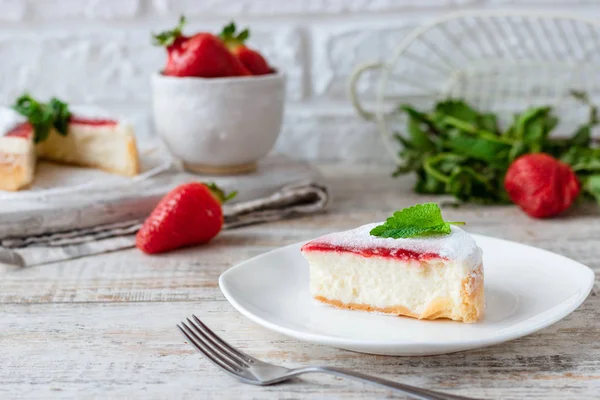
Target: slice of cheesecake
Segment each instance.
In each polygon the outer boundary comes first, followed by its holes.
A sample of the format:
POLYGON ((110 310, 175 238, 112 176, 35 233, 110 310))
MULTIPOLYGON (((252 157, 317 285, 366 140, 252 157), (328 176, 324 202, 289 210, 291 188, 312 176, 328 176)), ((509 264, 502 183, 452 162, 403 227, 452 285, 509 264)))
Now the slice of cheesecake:
POLYGON ((56 162, 100 169, 112 173, 129 176, 136 176, 139 172, 139 160, 133 128, 129 125, 121 123, 115 120, 86 118, 77 116, 71 116, 66 136, 59 134, 55 129, 51 129, 47 139, 36 145, 37 155, 42 159, 56 162))
POLYGON ((475 322, 481 318, 484 310, 484 294, 482 252, 473 239, 463 230, 453 225, 450 234, 398 239, 373 236, 369 233, 377 224, 368 224, 352 230, 326 235, 309 242, 302 247, 301 251, 310 264, 310 293, 316 300, 339 308, 365 311, 430 320, 444 318, 465 322, 475 322))
POLYGON ((5 136, 0 136, 0 190, 17 191, 30 185, 34 178, 36 163, 36 158, 35 147, 33 143, 33 131, 28 123, 19 123, 6 132, 5 136))
POLYGON ((132 127, 128 124, 104 117, 88 117, 76 114, 69 117, 65 136, 59 133, 54 127, 50 128, 48 135, 40 143, 34 144, 34 127, 23 117, 9 108, 1 108, 0 113, 0 190, 16 191, 24 188, 31 184, 34 178, 37 159, 86 167, 98 168, 108 172, 132 177, 139 173, 139 160, 135 135, 132 127))

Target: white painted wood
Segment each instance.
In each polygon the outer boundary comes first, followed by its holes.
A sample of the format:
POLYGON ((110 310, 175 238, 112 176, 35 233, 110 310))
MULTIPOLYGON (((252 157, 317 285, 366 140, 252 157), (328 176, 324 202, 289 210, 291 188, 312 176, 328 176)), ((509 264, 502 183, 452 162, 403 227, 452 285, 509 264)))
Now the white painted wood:
MULTIPOLYGON (((284 365, 326 364, 358 369, 416 385, 482 398, 596 399, 600 390, 600 349, 598 345, 600 326, 600 296, 594 292, 580 308, 564 320, 534 335, 490 348, 444 356, 399 358, 367 355, 302 343, 263 329, 240 315, 224 299, 216 283, 219 274, 235 263, 268 250, 334 230, 349 228, 362 223, 382 219, 394 209, 436 198, 411 194, 411 178, 391 179, 387 167, 363 165, 323 165, 323 171, 333 187, 334 203, 331 212, 323 215, 244 228, 225 232, 209 245, 152 257, 130 250, 5 273, 0 278, 0 398, 143 398, 274 399, 285 398, 330 399, 386 398, 392 394, 382 389, 325 376, 309 376, 287 384, 266 388, 243 385, 216 369, 184 342, 175 327, 176 323, 193 312, 203 316, 209 325, 231 342, 259 358, 284 365)), ((563 218, 542 221, 530 219, 514 207, 466 207, 444 209, 444 215, 453 220, 465 220, 470 231, 527 243, 563 254, 600 270, 600 217, 594 205, 578 207, 563 218)))

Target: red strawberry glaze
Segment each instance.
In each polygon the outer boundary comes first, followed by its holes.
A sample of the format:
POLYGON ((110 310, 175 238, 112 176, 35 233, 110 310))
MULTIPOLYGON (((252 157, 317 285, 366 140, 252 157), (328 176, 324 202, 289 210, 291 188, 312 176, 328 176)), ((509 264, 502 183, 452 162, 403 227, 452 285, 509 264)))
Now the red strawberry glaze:
POLYGON ((409 261, 413 260, 418 261, 428 261, 434 259, 445 259, 445 258, 433 253, 419 253, 414 251, 403 249, 382 247, 362 248, 338 246, 326 243, 319 243, 309 242, 303 246, 301 250, 306 251, 344 252, 357 254, 366 257, 374 257, 391 258, 405 261, 409 261))
MULTIPOLYGON (((79 117, 75 116, 71 116, 69 123, 74 124, 92 126, 108 126, 110 127, 115 126, 119 123, 115 120, 103 119, 96 119, 79 117)), ((32 137, 34 131, 32 125, 28 122, 24 122, 17 125, 7 132, 4 136, 9 137, 15 137, 28 138, 32 137)))
POLYGON ((84 125, 93 126, 116 126, 118 123, 118 121, 107 119, 97 119, 74 116, 71 116, 69 122, 72 124, 84 125))
POLYGON ((32 137, 34 131, 33 130, 33 126, 28 122, 24 122, 17 125, 6 133, 4 136, 9 137, 15 137, 28 138, 32 137))

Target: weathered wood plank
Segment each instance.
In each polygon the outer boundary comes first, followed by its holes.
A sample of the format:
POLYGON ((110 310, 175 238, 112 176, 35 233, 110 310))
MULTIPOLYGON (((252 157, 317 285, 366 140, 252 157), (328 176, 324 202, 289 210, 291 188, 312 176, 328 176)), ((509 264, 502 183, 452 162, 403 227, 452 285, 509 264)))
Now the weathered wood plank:
POLYGON ((388 395, 387 391, 328 377, 308 377, 296 383, 268 388, 258 388, 237 383, 204 360, 182 339, 174 325, 184 317, 195 312, 232 343, 260 358, 285 365, 327 364, 363 370, 412 384, 474 396, 493 398, 596 398, 600 385, 600 347, 596 340, 596 321, 600 316, 600 308, 588 302, 579 310, 561 322, 541 332, 522 339, 485 349, 443 356, 402 358, 366 355, 302 343, 263 329, 241 316, 225 301, 206 301, 177 303, 5 305, 0 320, 3 350, 0 354, 0 394, 10 397, 15 396, 33 397, 42 394, 66 397, 113 395, 124 398, 144 396, 177 398, 198 396, 204 398, 238 398, 241 390, 246 398, 369 398, 388 395))

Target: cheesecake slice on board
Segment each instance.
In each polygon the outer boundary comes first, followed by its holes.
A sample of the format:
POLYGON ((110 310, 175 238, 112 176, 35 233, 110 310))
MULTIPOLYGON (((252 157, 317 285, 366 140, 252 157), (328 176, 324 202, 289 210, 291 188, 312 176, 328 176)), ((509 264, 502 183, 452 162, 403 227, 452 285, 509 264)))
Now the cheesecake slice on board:
MULTIPOLYGON (((35 123, 35 117, 26 117, 9 108, 1 108, 0 113, 0 190, 15 191, 28 187, 34 180, 37 160, 43 160, 71 165, 101 169, 108 172, 128 176, 138 175, 140 167, 135 135, 131 125, 114 119, 90 115, 69 113, 65 116, 63 132, 56 128, 57 124, 50 120, 45 130, 35 123)), ((40 107, 46 107, 43 103, 40 107)))

